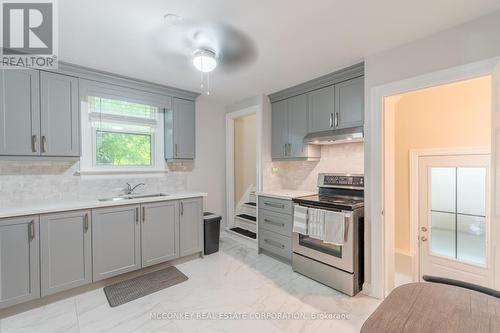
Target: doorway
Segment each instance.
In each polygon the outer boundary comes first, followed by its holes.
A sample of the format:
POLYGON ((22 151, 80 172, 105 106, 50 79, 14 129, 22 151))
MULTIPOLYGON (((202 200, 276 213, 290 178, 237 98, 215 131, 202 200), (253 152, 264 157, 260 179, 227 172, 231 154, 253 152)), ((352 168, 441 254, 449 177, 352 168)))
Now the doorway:
POLYGON ((260 104, 226 114, 226 201, 227 213, 226 232, 240 240, 246 241, 248 245, 256 247, 257 235, 256 192, 261 189, 261 136, 258 134, 262 132, 262 106, 260 104))
POLYGON ((429 275, 450 278, 485 286, 490 286, 491 279, 490 248, 489 184, 490 180, 490 155, 479 154, 457 155, 459 154, 427 155, 421 154, 418 158, 418 168, 415 172, 418 179, 418 186, 415 192, 410 196, 412 200, 418 200, 418 214, 415 218, 419 223, 414 227, 418 229, 419 247, 418 255, 419 271, 418 277, 420 282, 423 275, 429 275))
MULTIPOLYGON (((385 270, 386 295, 396 286, 407 283, 420 281, 423 274, 435 274, 439 276, 453 276, 448 273, 449 266, 441 271, 434 270, 438 266, 434 260, 437 256, 433 248, 427 248, 430 233, 422 232, 421 227, 427 228, 430 226, 420 225, 422 213, 420 205, 422 199, 419 195, 422 189, 419 168, 420 158, 438 159, 448 157, 453 159, 460 155, 482 155, 487 159, 491 159, 491 139, 492 77, 489 75, 440 85, 386 97, 384 101, 384 219, 388 228, 385 236, 389 238, 386 247, 387 260, 385 270), (426 265, 426 270, 422 265, 428 263, 429 258, 435 265, 426 265), (427 256, 419 251, 428 249, 427 256), (423 263, 419 260, 423 258, 427 258, 423 263)), ((486 262, 481 269, 473 269, 466 265, 460 268, 461 275, 453 275, 468 282, 486 285, 490 282, 489 272, 484 269, 486 262), (468 276, 462 272, 468 272, 475 275, 468 276)), ((460 211, 455 211, 460 227, 463 218, 460 211)), ((448 234, 438 228, 434 231, 435 241, 438 233, 448 234)), ((451 262, 449 257, 439 263, 443 268, 445 263, 451 262)), ((457 174, 462 172, 458 164, 454 167, 458 169, 457 174)), ((455 230, 457 234, 463 242, 462 234, 455 230)), ((429 193, 433 193, 430 184, 427 188, 429 193)))

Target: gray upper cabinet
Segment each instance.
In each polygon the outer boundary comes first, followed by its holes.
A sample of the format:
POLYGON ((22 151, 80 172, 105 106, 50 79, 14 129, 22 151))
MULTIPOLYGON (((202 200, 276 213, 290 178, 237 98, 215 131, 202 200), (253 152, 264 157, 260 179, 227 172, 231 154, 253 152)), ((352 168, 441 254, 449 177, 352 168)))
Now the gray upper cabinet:
POLYGON ((202 222, 203 224, 202 218, 203 204, 201 198, 190 199, 180 200, 180 218, 179 222, 180 228, 180 256, 184 256, 203 251, 202 222))
POLYGON ((91 233, 91 212, 88 210, 80 211, 57 213, 53 214, 41 215, 40 222, 41 280, 41 295, 44 296, 83 285, 92 282, 91 233))
POLYGON ((342 82, 335 85, 335 107, 336 117, 335 115, 336 122, 335 124, 336 128, 346 128, 359 126, 363 126, 364 120, 364 77, 360 77, 342 82))
POLYGON ((287 160, 288 159, 315 159, 320 157, 320 148, 316 146, 306 145, 302 142, 308 131, 307 125, 308 123, 308 98, 307 94, 302 94, 290 98, 272 103, 272 130, 271 150, 273 159, 287 160))
POLYGON ((195 102, 190 100, 186 100, 178 98, 173 98, 172 103, 172 109, 166 110, 165 115, 165 159, 170 160, 191 160, 195 158, 195 102))
POLYGON ((12 218, 0 220, 0 308, 3 308, 34 299, 40 298, 39 256, 39 216, 28 216, 26 217, 12 218))
POLYGON ((97 281, 141 268, 140 243, 140 205, 127 205, 115 207, 92 209, 92 221, 93 281, 97 281))
POLYGON ((286 152, 288 141, 288 100, 282 100, 272 104, 272 150, 272 159, 280 159, 286 157, 286 152))
POLYGON ((0 155, 27 156, 40 154, 40 132, 39 87, 39 72, 35 70, 25 69, 1 69, 0 75, 0 155))
POLYGON ((288 151, 289 157, 296 158, 305 158, 309 157, 310 152, 308 148, 309 146, 303 143, 304 138, 307 134, 307 95, 303 94, 298 96, 293 97, 288 100, 288 138, 289 144, 288 151))
POLYGON ((80 155, 79 116, 78 93, 78 81, 74 77, 28 69, 0 70, 0 90, 1 100, 5 102, 0 104, 0 119, 6 119, 0 123, 0 155, 21 156, 55 156, 76 157, 80 155))
POLYGON ((328 130, 333 127, 334 101, 334 86, 329 86, 308 93, 309 98, 308 101, 309 105, 308 112, 308 133, 318 132, 328 130))
POLYGON ((179 256, 179 205, 178 201, 166 201, 168 202, 151 203, 141 205, 141 225, 142 267, 145 267, 178 258, 179 256))
POLYGON ((80 151, 79 118, 78 87, 78 79, 74 77, 46 72, 40 72, 40 89, 41 93, 40 97, 41 121, 41 151, 42 155, 53 156, 80 156, 80 151))

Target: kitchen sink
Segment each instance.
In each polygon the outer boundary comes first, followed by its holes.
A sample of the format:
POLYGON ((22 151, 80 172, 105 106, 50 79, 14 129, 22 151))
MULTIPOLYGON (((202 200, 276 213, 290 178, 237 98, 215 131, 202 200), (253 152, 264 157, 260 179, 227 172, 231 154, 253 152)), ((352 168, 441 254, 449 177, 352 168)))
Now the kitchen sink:
POLYGON ((130 195, 126 195, 114 197, 104 198, 99 198, 98 200, 102 202, 111 201, 131 200, 134 199, 150 198, 161 197, 165 197, 169 195, 167 194, 161 193, 158 193, 154 194, 144 194, 130 195))

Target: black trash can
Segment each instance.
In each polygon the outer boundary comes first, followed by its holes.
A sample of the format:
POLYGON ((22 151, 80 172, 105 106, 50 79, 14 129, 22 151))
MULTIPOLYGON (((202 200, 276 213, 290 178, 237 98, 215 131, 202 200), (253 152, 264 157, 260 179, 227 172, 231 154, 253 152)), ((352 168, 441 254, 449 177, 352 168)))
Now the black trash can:
POLYGON ((204 212, 204 254, 207 255, 218 252, 219 248, 220 226, 221 218, 222 217, 209 212, 204 212))

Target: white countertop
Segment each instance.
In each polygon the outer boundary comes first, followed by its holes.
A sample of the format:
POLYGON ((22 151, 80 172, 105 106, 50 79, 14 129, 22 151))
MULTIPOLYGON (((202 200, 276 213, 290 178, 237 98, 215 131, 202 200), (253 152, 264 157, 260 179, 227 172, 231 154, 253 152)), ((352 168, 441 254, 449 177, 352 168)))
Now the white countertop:
POLYGON ((100 201, 97 199, 92 200, 70 201, 44 202, 33 203, 33 204, 8 207, 0 207, 0 218, 41 214, 86 209, 134 204, 154 202, 175 200, 207 196, 207 193, 201 192, 186 192, 168 193, 167 191, 168 196, 141 198, 113 201, 100 201))
POLYGON ((298 190, 280 189, 277 189, 273 190, 269 190, 258 192, 257 191, 257 195, 262 196, 272 197, 280 199, 287 199, 292 200, 290 199, 306 196, 313 195, 317 194, 317 192, 307 191, 298 190))

